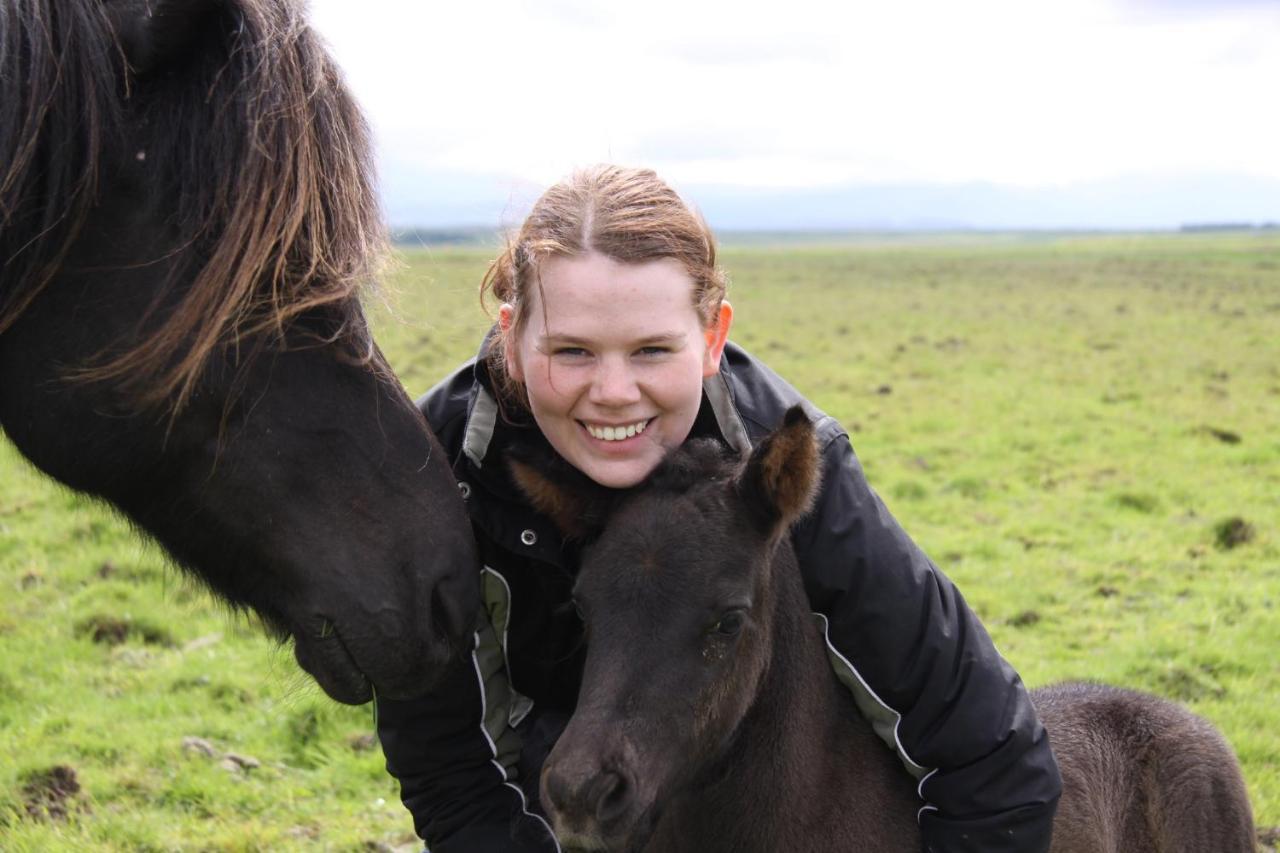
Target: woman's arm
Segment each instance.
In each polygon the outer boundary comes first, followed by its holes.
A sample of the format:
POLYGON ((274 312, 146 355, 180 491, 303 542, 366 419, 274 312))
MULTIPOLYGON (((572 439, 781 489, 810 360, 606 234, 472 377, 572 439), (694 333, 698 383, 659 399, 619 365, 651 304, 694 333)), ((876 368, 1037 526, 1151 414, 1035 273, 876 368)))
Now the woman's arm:
POLYGON ((1018 675, 996 650, 990 638, 957 589, 912 542, 868 485, 845 434, 830 438, 824 449, 824 481, 814 511, 794 530, 793 539, 812 606, 827 618, 827 637, 832 663, 863 711, 917 779, 923 803, 919 816, 926 850, 943 853, 1036 853, 1047 850, 1062 782, 1048 740, 1018 675))
POLYGON ((474 649, 455 664, 436 687, 418 699, 405 701, 377 700, 377 729, 390 773, 400 781, 402 800, 413 816, 416 831, 434 853, 558 853, 559 848, 549 827, 525 800, 515 773, 520 751, 520 739, 507 722, 511 696, 502 662, 501 650, 487 621, 476 635, 474 649))

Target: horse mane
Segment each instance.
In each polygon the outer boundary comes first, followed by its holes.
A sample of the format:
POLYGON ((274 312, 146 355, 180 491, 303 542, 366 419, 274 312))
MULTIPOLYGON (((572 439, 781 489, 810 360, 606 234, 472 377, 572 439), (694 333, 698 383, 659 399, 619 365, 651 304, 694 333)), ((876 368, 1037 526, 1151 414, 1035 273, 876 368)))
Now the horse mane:
POLYGON ((50 4, 45 0, 8 0, 0 6, 0 334, 10 327, 53 276, 70 247, 96 197, 103 143, 118 130, 121 121, 114 74, 123 61, 112 43, 102 4, 67 1, 50 4))
POLYGON ((739 456, 734 450, 718 440, 709 438, 691 439, 666 455, 662 461, 640 485, 639 489, 667 494, 684 494, 697 485, 726 479, 736 473, 739 456))
POLYGON ((349 355, 367 364, 375 355, 356 293, 375 278, 387 245, 375 192, 368 128, 330 58, 294 0, 230 0, 216 12, 218 26, 183 73, 137 79, 123 73, 126 63, 101 4, 72 0, 6 0, 0 11, 0 230, 0 269, 8 293, 0 293, 0 333, 12 324, 56 273, 97 200, 105 150, 123 145, 126 117, 148 122, 147 163, 154 163, 176 207, 172 220, 181 235, 173 254, 184 257, 139 324, 139 344, 106 354, 73 374, 81 379, 114 381, 143 406, 168 405, 175 413, 188 401, 212 352, 258 337, 281 347, 300 314, 328 305, 325 327, 308 329, 310 341, 343 344, 349 355), (191 280, 175 301, 170 296, 184 276, 191 280))

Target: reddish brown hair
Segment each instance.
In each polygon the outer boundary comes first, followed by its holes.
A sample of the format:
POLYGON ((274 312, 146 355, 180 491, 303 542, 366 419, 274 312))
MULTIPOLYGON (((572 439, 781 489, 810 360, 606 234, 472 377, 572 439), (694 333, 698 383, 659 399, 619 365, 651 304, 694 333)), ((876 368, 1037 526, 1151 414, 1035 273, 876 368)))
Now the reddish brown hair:
MULTIPOLYGON (((594 251, 621 263, 639 263, 670 258, 680 263, 693 282, 691 300, 705 327, 715 322, 726 291, 726 276, 716 263, 716 244, 710 229, 700 215, 651 170, 599 164, 576 172, 545 191, 501 255, 492 262, 481 284, 481 301, 489 297, 515 308, 511 333, 518 333, 527 320, 530 290, 537 287, 539 263, 550 257, 578 257, 594 251)), ((523 407, 523 390, 506 369, 502 345, 493 345, 488 354, 490 371, 505 402, 523 407)))

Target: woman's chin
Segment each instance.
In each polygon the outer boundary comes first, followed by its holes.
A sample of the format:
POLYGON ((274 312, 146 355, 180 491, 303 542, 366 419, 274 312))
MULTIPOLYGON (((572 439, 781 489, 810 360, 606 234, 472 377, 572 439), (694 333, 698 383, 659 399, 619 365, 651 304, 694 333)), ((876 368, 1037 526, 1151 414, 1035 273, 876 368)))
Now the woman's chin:
POLYGON ((651 463, 643 463, 638 460, 617 460, 599 461, 593 460, 584 466, 577 466, 595 482, 608 488, 619 489, 631 488, 644 480, 657 464, 657 459, 651 463))
MULTIPOLYGON (((635 486, 647 477, 661 461, 664 455, 661 448, 649 442, 634 444, 631 448, 590 447, 576 459, 568 460, 596 483, 609 488, 623 489, 635 486)), ((597 445, 607 443, 595 440, 597 445)), ((630 444, 637 439, 631 439, 626 442, 630 444)), ((623 442, 612 442, 609 444, 620 444, 623 442)))

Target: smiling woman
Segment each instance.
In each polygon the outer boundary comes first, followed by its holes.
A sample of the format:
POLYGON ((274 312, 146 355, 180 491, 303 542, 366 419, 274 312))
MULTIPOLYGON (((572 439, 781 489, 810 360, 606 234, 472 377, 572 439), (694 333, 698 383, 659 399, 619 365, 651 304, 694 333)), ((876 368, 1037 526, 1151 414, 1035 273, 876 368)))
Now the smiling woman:
POLYGON ((678 261, 667 259, 625 264, 592 250, 578 257, 552 257, 541 265, 538 286, 524 295, 519 313, 512 303, 503 303, 498 320, 504 336, 504 360, 512 380, 525 386, 531 414, 546 439, 561 456, 598 483, 619 489, 635 485, 689 434, 698 411, 703 379, 717 373, 732 317, 729 302, 721 302, 714 325, 706 329, 690 299, 694 282, 678 261))
MULTIPOLYGON (((483 564, 484 607, 471 658, 418 700, 378 699, 378 724, 389 770, 402 781, 402 796, 433 853, 556 849, 559 844, 543 816, 538 781, 544 760, 580 699, 587 634, 572 595, 585 533, 605 501, 589 501, 565 513, 560 502, 508 469, 512 459, 537 460, 567 481, 613 492, 640 487, 670 453, 695 438, 723 443, 746 455, 796 405, 811 413, 820 450, 821 481, 811 513, 792 534, 810 608, 827 617, 831 667, 853 695, 853 702, 906 767, 897 781, 918 800, 920 833, 937 851, 1044 852, 1061 782, 1047 740, 1021 683, 955 589, 903 532, 867 485, 843 428, 748 353, 726 341, 732 319, 712 235, 702 220, 653 171, 598 165, 549 188, 489 270, 481 289, 500 300, 497 325, 484 340, 481 355, 426 394, 419 404, 442 441, 464 490, 483 564)), ((635 597, 640 636, 657 636, 676 607, 653 606, 665 593, 635 597)), ((633 587, 649 584, 655 561, 648 558, 610 566, 633 587)), ((740 627, 740 613, 711 614, 716 631, 732 636, 740 627)), ((627 720, 606 734, 626 747, 627 720)), ((591 644, 612 627, 595 623, 591 644)))

